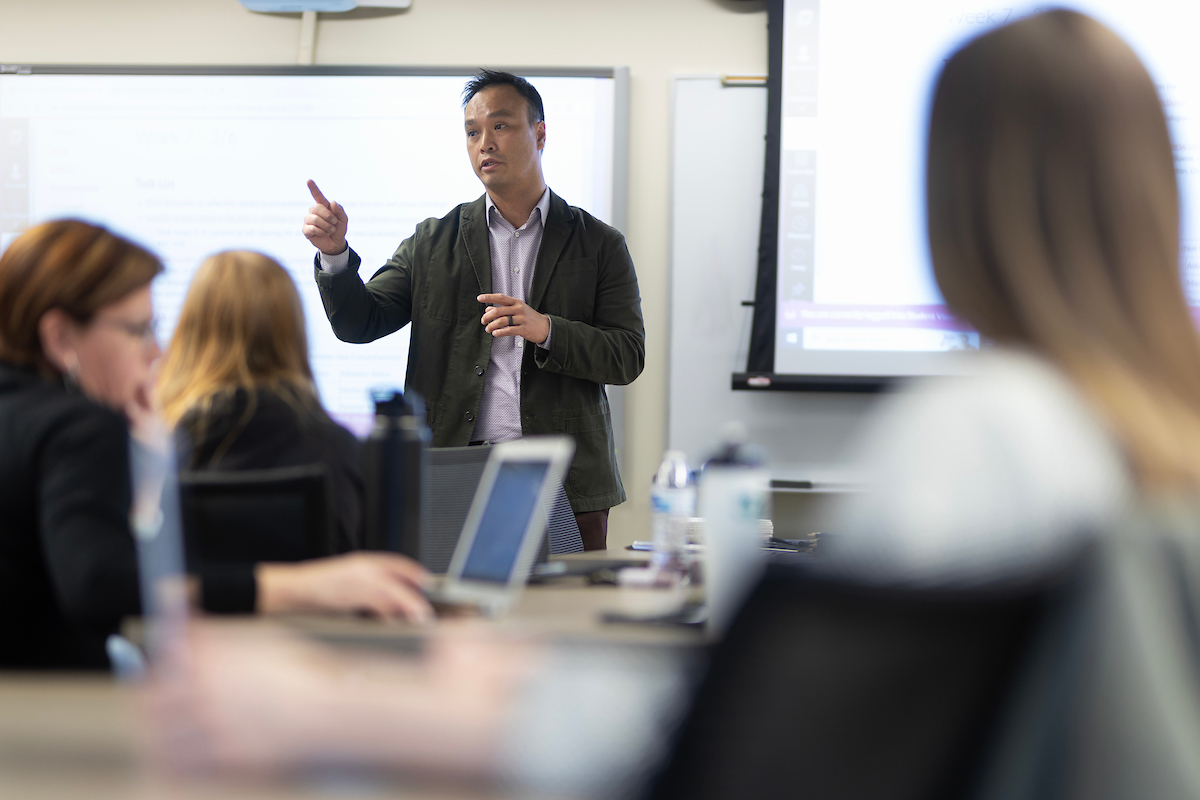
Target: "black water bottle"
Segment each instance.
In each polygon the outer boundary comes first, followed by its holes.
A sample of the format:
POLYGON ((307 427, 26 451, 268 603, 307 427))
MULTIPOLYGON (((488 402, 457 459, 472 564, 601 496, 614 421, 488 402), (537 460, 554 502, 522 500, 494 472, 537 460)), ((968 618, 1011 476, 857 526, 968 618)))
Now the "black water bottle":
POLYGON ((372 392, 376 413, 375 424, 365 443, 366 522, 365 549, 397 552, 419 561, 422 510, 427 474, 427 454, 431 433, 425 423, 424 402, 418 394, 388 390, 372 392))

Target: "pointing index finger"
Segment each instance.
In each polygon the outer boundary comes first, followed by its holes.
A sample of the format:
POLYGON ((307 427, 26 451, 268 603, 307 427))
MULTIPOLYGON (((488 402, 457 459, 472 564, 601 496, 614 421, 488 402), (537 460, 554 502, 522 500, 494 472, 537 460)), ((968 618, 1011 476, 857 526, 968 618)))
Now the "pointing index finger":
POLYGON ((482 294, 477 297, 477 302, 499 306, 513 305, 519 302, 514 298, 507 295, 495 293, 489 294, 482 294))
POLYGON ((331 203, 323 194, 317 185, 313 180, 310 179, 306 182, 312 196, 316 202, 327 207, 330 207, 331 203))

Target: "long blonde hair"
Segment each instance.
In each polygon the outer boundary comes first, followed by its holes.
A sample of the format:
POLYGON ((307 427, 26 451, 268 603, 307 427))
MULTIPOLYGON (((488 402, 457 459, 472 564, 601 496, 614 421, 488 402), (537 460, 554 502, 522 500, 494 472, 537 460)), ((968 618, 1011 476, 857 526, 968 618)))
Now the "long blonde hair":
POLYGON ((1028 17, 975 39, 948 59, 939 78, 931 115, 927 165, 927 220, 934 270, 948 305, 989 338, 1035 351, 1062 369, 1115 435, 1143 489, 1193 491, 1200 487, 1200 341, 1180 283, 1179 204, 1173 152, 1164 113, 1153 81, 1133 51, 1105 26, 1079 13, 1059 10, 1028 17))
POLYGON ((264 254, 246 251, 226 251, 206 258, 192 281, 174 334, 165 354, 157 389, 166 421, 175 426, 188 412, 211 412, 215 403, 241 389, 250 390, 252 403, 254 390, 267 388, 282 395, 286 401, 320 411, 309 360, 303 308, 295 285, 283 267, 264 254))

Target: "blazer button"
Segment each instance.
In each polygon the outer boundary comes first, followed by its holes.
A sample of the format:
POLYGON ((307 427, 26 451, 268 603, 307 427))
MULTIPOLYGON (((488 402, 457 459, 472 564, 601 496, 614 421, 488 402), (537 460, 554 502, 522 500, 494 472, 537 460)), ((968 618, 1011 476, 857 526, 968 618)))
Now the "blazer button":
POLYGON ((474 421, 474 415, 472 411, 468 410, 465 414, 465 419, 469 422, 474 421))
POLYGON ((476 364, 475 369, 475 374, 478 376, 483 376, 485 369, 481 366, 476 364))

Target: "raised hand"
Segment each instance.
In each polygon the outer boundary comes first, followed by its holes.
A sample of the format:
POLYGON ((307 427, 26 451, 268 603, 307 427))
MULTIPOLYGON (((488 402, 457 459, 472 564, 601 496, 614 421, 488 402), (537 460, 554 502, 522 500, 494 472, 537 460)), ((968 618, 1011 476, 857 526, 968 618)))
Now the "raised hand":
POLYGON ((348 217, 343 207, 336 202, 329 201, 320 190, 314 181, 310 179, 306 182, 316 204, 309 208, 302 229, 303 233, 316 248, 326 255, 333 256, 342 253, 346 248, 346 237, 348 226, 348 217))

